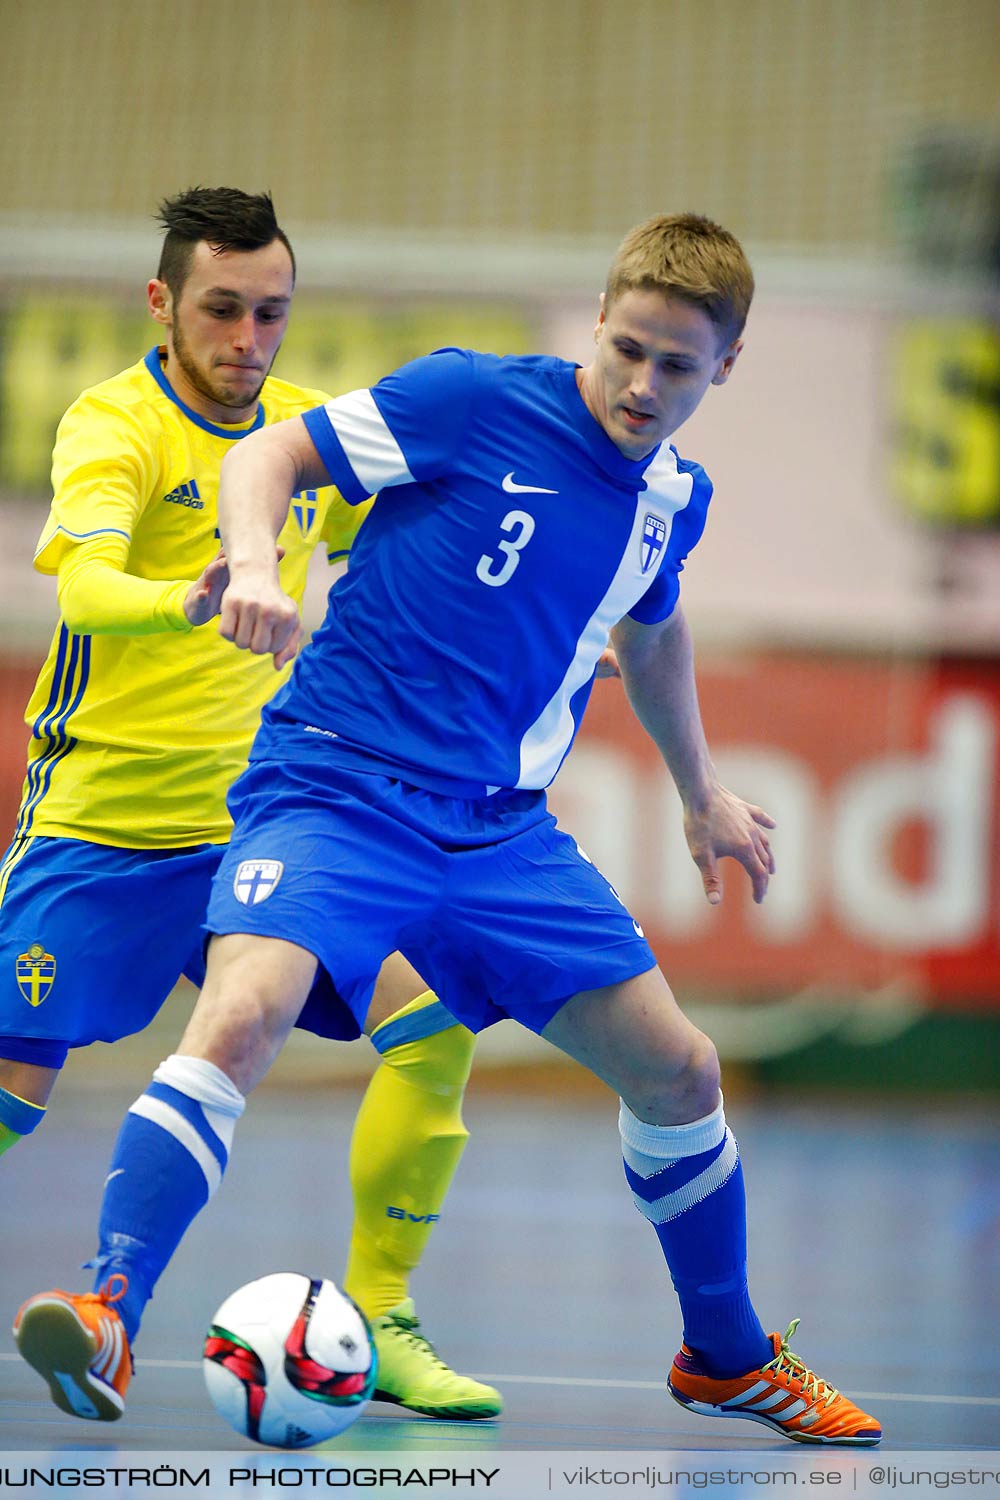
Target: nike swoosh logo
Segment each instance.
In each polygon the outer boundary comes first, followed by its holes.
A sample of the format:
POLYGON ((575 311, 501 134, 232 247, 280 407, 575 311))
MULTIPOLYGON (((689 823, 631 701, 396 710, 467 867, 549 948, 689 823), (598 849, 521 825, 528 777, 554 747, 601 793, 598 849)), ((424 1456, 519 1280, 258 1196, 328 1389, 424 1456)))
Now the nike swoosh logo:
POLYGON ((505 492, 513 494, 525 493, 559 494, 557 490, 532 485, 520 484, 515 482, 512 471, 502 479, 502 488, 505 492))
POLYGON ((126 1169, 115 1169, 105 1178, 104 1187, 105 1187, 115 1178, 119 1175, 123 1175, 125 1170, 126 1169))

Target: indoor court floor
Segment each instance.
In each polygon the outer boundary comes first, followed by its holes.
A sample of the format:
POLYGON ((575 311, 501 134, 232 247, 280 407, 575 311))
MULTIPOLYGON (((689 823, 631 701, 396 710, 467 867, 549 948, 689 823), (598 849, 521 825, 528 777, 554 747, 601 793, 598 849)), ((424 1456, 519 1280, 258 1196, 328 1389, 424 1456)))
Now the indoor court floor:
MULTIPOLYGON (((679 1340, 679 1319, 654 1234, 633 1207, 622 1176, 613 1099, 591 1088, 580 1094, 550 1084, 543 1073, 510 1095, 474 1078, 465 1112, 472 1138, 413 1289, 427 1332, 450 1363, 501 1387, 507 1410, 495 1424, 437 1422, 376 1402, 336 1444, 338 1450, 499 1452, 503 1450, 736 1452, 784 1456, 793 1446, 755 1423, 711 1421, 686 1412, 664 1395, 663 1379, 679 1340)), ((750 1199, 751 1285, 766 1328, 803 1319, 792 1349, 884 1422, 883 1450, 1000 1450, 1000 1126, 991 1105, 766 1100, 733 1096, 727 1110, 742 1149, 750 1199)), ((257 1093, 238 1129, 231 1166, 220 1192, 189 1233, 147 1313, 125 1417, 112 1426, 74 1421, 53 1408, 37 1376, 18 1359, 9 1331, 0 1336, 0 1450, 48 1453, 84 1448, 90 1453, 259 1449, 228 1431, 207 1400, 200 1368, 201 1339, 216 1307, 239 1284, 276 1269, 340 1277, 348 1232, 347 1144, 360 1084, 291 1089, 270 1084, 257 1093)), ((88 1290, 89 1273, 77 1269, 93 1250, 100 1189, 120 1116, 149 1076, 116 1074, 101 1088, 64 1081, 44 1128, 4 1160, 3 1327, 27 1295, 50 1286, 88 1290)))

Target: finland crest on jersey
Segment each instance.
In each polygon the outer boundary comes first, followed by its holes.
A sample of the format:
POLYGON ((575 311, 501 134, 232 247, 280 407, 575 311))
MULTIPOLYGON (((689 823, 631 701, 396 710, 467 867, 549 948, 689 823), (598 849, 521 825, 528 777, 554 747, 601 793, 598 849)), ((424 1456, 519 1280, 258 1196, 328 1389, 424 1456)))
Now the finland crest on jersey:
POLYGON ((641 546, 641 565, 643 574, 647 574, 658 560, 665 544, 666 534, 666 523, 653 513, 647 513, 644 522, 641 546))
POLYGON ((282 862, 274 860, 248 860, 241 863, 236 872, 233 884, 234 894, 241 904, 252 906, 258 904, 271 895, 282 875, 284 866, 282 862))

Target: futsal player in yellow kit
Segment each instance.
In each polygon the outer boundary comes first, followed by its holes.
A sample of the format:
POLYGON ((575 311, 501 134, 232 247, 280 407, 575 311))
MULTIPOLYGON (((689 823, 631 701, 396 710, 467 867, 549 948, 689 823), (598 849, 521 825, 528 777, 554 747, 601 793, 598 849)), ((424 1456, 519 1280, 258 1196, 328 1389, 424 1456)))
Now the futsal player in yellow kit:
MULTIPOLYGON (((210 625, 229 577, 217 540, 216 496, 221 459, 244 434, 312 408, 329 397, 268 376, 288 322, 295 262, 268 195, 199 187, 164 203, 159 215, 166 232, 158 273, 148 286, 149 308, 165 339, 139 363, 82 394, 60 424, 53 459, 53 500, 34 565, 57 578, 61 619, 26 712, 31 734, 24 794, 13 840, 0 866, 0 1154, 38 1126, 69 1049, 132 1034, 148 1025, 182 972, 199 985, 204 975, 201 927, 213 874, 231 830, 225 791, 243 768, 261 707, 285 678, 267 658, 236 650, 210 625)), ((420 1332, 407 1284, 438 1214, 467 1137, 460 1111, 474 1043, 398 954, 383 969, 368 1026, 381 1059, 358 1114, 350 1153, 355 1217, 344 1285, 372 1321, 379 1359, 378 1395, 431 1416, 492 1417, 502 1409, 499 1393, 446 1367, 420 1332)), ((298 494, 279 540, 283 588, 300 601, 311 552, 323 544, 331 560, 345 556, 364 516, 330 488, 298 494)), ((279 871, 262 867, 246 885, 247 901, 260 900, 279 871)), ((298 1024, 327 1035, 323 1008, 309 1000, 298 1024)))

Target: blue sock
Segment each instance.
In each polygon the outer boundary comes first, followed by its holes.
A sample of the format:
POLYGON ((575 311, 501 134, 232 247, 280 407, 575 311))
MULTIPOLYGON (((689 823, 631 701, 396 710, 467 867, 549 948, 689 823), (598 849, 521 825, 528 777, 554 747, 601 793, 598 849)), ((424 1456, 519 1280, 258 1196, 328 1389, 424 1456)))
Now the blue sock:
POLYGON ((152 1290, 192 1220, 217 1189, 226 1166, 235 1124, 246 1102, 223 1071, 201 1059, 173 1055, 159 1066, 147 1091, 131 1106, 119 1133, 105 1185, 99 1224, 99 1253, 88 1265, 95 1270, 95 1291, 100 1289, 112 1273, 120 1272, 128 1278, 128 1291, 116 1305, 131 1343, 152 1290))
POLYGON ((638 1207, 657 1232, 681 1306, 685 1344, 697 1355, 706 1373, 716 1379, 741 1375, 773 1359, 773 1349, 752 1305, 747 1288, 746 1229, 744 1184, 736 1143, 726 1125, 721 1100, 716 1112, 701 1120, 682 1126, 656 1126, 641 1121, 622 1103, 619 1125, 622 1138, 626 1177, 638 1207))

